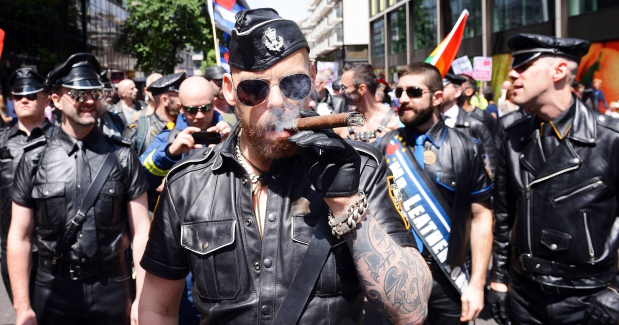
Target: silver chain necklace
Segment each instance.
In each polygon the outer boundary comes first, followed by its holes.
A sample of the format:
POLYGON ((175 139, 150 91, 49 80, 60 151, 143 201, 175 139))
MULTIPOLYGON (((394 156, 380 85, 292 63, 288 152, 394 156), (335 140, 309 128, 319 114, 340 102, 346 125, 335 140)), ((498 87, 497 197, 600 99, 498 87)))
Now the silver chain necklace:
POLYGON ((252 168, 247 163, 240 149, 240 132, 239 135, 239 139, 237 139, 235 150, 235 155, 237 160, 246 171, 249 176, 252 183, 252 194, 256 194, 260 188, 262 184, 262 178, 254 174, 252 168))

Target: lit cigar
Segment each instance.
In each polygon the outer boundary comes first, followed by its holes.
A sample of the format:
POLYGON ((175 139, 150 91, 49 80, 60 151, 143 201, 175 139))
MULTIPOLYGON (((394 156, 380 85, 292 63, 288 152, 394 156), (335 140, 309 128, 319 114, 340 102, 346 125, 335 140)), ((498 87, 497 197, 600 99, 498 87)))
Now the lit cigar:
POLYGON ((321 116, 316 116, 294 119, 291 128, 287 128, 284 130, 291 132, 297 132, 305 130, 328 129, 353 126, 363 126, 366 121, 364 116, 358 112, 352 112, 348 113, 344 113, 321 116))

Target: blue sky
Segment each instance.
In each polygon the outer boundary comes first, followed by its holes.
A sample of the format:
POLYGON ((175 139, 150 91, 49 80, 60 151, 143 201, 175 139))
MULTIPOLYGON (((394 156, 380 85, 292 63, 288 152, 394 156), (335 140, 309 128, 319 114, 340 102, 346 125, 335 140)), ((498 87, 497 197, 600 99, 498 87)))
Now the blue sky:
POLYGON ((249 5, 252 9, 256 8, 267 7, 275 8, 282 17, 295 21, 298 21, 308 16, 307 7, 308 0, 246 0, 249 5))

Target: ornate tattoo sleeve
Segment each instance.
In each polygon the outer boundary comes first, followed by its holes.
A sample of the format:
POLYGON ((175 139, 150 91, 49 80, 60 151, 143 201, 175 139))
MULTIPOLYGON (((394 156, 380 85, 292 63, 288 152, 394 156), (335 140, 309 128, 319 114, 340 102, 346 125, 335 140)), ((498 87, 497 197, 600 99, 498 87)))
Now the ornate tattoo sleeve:
POLYGON ((395 324, 422 324, 427 315, 427 304, 432 286, 432 278, 429 268, 419 253, 416 249, 402 247, 395 243, 374 218, 370 213, 366 213, 361 222, 357 224, 356 230, 345 236, 368 301, 384 314, 395 324))

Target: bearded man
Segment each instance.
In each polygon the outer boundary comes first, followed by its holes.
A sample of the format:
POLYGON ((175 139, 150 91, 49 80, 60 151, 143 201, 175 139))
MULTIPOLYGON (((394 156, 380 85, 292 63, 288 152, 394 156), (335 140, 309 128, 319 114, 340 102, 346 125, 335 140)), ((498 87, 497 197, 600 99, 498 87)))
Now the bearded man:
POLYGON ((490 178, 490 171, 486 168, 482 158, 484 151, 481 143, 459 131, 446 126, 444 120, 440 118, 439 109, 443 101, 443 83, 438 68, 426 63, 415 62, 398 71, 398 86, 395 92, 400 104, 398 114, 405 127, 390 132, 377 142, 396 178, 395 182, 400 188, 404 209, 410 218, 421 253, 430 268, 434 282, 429 303, 428 324, 458 324, 475 320, 483 308, 486 276, 492 245, 492 213, 489 207, 492 184, 490 178))
POLYGON ((282 18, 271 8, 238 12, 232 36, 230 59, 231 73, 224 76, 223 87, 227 102, 236 104, 239 121, 226 141, 213 148, 199 149, 177 164, 169 173, 154 216, 146 253, 141 262, 147 273, 143 294, 146 298, 140 301, 140 321, 149 324, 172 324, 177 321, 179 300, 189 271, 194 274, 193 298, 202 317, 215 323, 238 324, 285 324, 358 323, 362 321, 363 294, 396 324, 424 322, 431 282, 428 269, 416 248, 415 240, 394 203, 400 203, 396 191, 388 186, 389 171, 378 151, 365 144, 344 140, 330 130, 306 131, 293 134, 285 130, 295 118, 307 115, 315 71, 309 60, 309 46, 296 23, 282 18))

